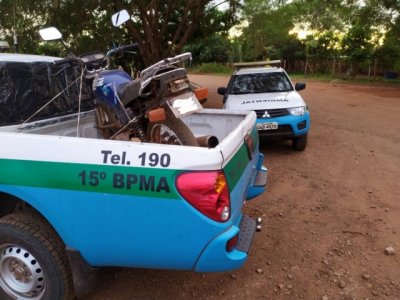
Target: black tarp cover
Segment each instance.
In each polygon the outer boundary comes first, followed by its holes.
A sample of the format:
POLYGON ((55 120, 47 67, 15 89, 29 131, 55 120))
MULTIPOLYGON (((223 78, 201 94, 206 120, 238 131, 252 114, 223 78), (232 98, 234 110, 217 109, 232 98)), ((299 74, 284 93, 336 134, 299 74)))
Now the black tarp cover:
MULTIPOLYGON (((78 111, 80 79, 63 92, 66 87, 80 77, 81 71, 78 66, 73 67, 64 65, 58 66, 48 62, 11 62, 0 61, 0 126, 18 124, 22 123, 33 115, 56 95, 62 92, 62 94, 55 99, 34 117, 30 121, 40 120, 79 112, 78 111)), ((86 111, 91 109, 95 106, 90 96, 88 87, 84 82, 83 87, 81 103, 81 111, 86 111)))

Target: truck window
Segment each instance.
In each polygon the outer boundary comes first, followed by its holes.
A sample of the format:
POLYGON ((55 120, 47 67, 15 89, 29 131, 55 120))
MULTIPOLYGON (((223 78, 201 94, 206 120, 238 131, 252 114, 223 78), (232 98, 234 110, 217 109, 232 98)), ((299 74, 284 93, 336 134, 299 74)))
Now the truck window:
POLYGON ((284 92, 292 91, 293 88, 289 80, 285 74, 280 72, 275 72, 271 73, 259 73, 251 74, 235 75, 232 82, 230 94, 240 94, 261 93, 284 92))

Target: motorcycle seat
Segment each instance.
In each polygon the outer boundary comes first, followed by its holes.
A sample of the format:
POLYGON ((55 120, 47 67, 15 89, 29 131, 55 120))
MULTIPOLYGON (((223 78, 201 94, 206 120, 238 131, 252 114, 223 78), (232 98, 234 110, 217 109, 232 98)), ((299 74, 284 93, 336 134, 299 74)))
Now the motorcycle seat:
POLYGON ((140 79, 138 78, 118 86, 117 91, 119 97, 124 106, 125 106, 129 103, 135 99, 139 97, 139 92, 141 84, 140 83, 140 79))

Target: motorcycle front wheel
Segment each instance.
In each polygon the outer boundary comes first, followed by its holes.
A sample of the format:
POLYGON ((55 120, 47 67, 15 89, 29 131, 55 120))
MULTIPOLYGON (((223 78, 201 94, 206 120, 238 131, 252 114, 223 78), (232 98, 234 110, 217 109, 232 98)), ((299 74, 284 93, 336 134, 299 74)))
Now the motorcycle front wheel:
POLYGON ((178 145, 195 146, 199 145, 194 135, 187 125, 181 120, 174 117, 170 117, 163 121, 156 122, 148 124, 147 131, 148 140, 153 143, 178 145))
POLYGON ((97 125, 100 130, 102 135, 104 139, 108 139, 114 135, 122 126, 113 110, 109 107, 103 104, 98 104, 95 111, 96 115, 97 125))

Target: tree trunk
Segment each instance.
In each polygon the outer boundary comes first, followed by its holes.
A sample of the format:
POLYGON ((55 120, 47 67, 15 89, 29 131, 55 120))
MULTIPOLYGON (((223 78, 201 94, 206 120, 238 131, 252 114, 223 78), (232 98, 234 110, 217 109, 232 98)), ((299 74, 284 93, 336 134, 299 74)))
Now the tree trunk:
POLYGON ((180 53, 183 47, 192 33, 197 23, 204 13, 206 6, 211 0, 190 0, 183 2, 180 0, 167 1, 163 0, 152 0, 145 4, 145 2, 140 0, 132 0, 133 19, 127 25, 130 34, 133 38, 140 46, 140 55, 145 65, 148 66, 169 56, 180 53), (171 31, 170 27, 175 27, 175 31, 171 31))

